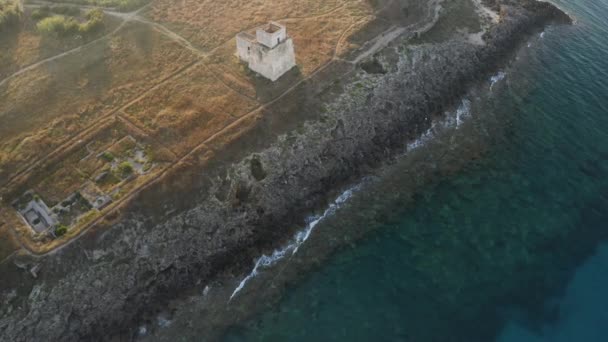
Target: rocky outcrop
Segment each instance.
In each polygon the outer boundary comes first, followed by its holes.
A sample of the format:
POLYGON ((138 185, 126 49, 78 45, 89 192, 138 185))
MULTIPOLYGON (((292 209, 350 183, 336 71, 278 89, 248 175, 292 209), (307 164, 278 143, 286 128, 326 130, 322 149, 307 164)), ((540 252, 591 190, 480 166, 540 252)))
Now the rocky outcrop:
MULTIPOLYGON (((289 227, 301 223, 302 214, 322 203, 331 191, 368 172, 404 150, 405 143, 427 129, 433 117, 458 100, 467 88, 506 62, 518 45, 528 34, 552 21, 569 22, 567 16, 551 5, 534 1, 503 2, 501 8, 501 22, 485 34, 485 45, 474 45, 458 40, 438 44, 409 47, 404 41, 388 48, 346 82, 339 97, 324 106, 318 120, 308 121, 297 130, 280 136, 260 150, 251 150, 236 163, 217 166, 210 162, 201 170, 190 170, 188 174, 198 183, 190 193, 179 193, 195 204, 186 210, 173 212, 171 203, 166 203, 164 210, 171 213, 162 223, 154 222, 150 212, 136 207, 110 229, 92 234, 41 260, 20 260, 21 264, 36 266, 38 277, 29 287, 23 284, 16 295, 10 290, 0 297, 0 341, 104 340, 111 333, 128 328, 157 303, 171 299, 198 280, 210 279, 218 272, 230 267, 248 266, 261 248, 269 247, 291 234, 289 227)), ((145 202, 151 194, 146 191, 139 200, 145 202)), ((185 189, 166 189, 173 192, 185 189)))

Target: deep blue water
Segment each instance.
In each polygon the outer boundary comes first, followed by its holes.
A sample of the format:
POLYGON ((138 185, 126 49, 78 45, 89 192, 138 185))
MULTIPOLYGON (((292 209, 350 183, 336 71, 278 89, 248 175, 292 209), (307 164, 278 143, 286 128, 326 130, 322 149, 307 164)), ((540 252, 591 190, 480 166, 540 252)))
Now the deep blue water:
MULTIPOLYGON (((280 301, 242 325, 230 330, 226 341, 535 341, 608 341, 608 246, 595 250, 608 235, 608 0, 562 0, 558 4, 577 18, 577 24, 572 27, 552 27, 531 42, 518 67, 508 72, 501 91, 488 101, 471 130, 483 131, 485 151, 462 170, 437 180, 408 200, 399 193, 406 176, 394 172, 389 175, 390 201, 381 203, 390 214, 379 215, 374 200, 359 200, 359 207, 336 214, 336 220, 353 214, 374 216, 364 223, 375 225, 363 239, 341 250, 286 290, 280 301)), ((343 218, 343 226, 353 222, 343 218)))

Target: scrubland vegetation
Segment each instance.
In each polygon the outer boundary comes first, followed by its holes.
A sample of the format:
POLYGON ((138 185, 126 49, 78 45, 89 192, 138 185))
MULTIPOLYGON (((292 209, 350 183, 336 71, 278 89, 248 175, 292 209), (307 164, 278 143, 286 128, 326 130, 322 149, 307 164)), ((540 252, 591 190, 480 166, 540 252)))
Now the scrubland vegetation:
POLYGON ((31 15, 32 19, 37 20, 41 20, 48 17, 52 16, 54 14, 77 17, 76 16, 80 15, 80 9, 74 6, 60 5, 57 6, 43 6, 33 10, 31 15))
POLYGON ((16 24, 19 20, 22 14, 22 11, 17 0, 0 0, 0 31, 1 31, 16 24))
POLYGON ((150 0, 68 0, 66 1, 58 0, 58 2, 68 2, 80 5, 99 6, 101 7, 114 8, 121 11, 129 11, 137 9, 142 6, 146 4, 150 0))
POLYGON ((81 23, 74 17, 57 14, 51 14, 55 12, 53 7, 52 13, 51 10, 47 12, 41 11, 32 15, 41 16, 44 18, 37 23, 37 28, 41 33, 48 34, 53 34, 59 36, 66 36, 79 34, 82 35, 87 35, 95 32, 103 27, 104 12, 100 9, 92 9, 86 13, 86 21, 81 23), (49 15, 45 16, 46 12, 49 15))

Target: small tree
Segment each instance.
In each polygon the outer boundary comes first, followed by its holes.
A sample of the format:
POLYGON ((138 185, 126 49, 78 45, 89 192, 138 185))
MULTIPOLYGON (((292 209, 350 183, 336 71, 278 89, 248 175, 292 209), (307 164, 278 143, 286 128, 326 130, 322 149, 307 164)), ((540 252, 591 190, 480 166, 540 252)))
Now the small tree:
POLYGON ((62 224, 61 224, 56 227, 55 232, 56 236, 60 237, 66 234, 68 230, 68 227, 62 224))
POLYGON ((127 161, 123 161, 118 167, 119 172, 121 173, 122 177, 126 177, 130 175, 134 172, 134 169, 131 163, 127 161))
POLYGON ((106 161, 108 162, 112 162, 115 158, 113 154, 111 152, 107 151, 101 154, 101 158, 106 161))
POLYGON ((86 13, 87 22, 80 25, 79 29, 80 33, 84 35, 88 34, 93 33, 99 30, 103 27, 104 14, 103 10, 99 9, 100 8, 92 9, 86 13))
POLYGON ((59 15, 55 15, 45 18, 37 23, 37 29, 41 32, 45 34, 53 34, 59 36, 65 36, 73 34, 78 33, 80 28, 80 24, 73 18, 69 18, 59 15))

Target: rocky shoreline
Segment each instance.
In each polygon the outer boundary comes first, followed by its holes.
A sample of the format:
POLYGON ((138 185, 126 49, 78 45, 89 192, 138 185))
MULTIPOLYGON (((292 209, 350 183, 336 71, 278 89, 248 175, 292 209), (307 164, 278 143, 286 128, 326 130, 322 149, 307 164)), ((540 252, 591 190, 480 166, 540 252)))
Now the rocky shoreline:
POLYGON ((142 205, 135 207, 110 229, 96 231, 86 238, 42 259, 27 257, 17 258, 14 264, 22 267, 19 284, 2 281, 0 289, 0 341, 73 340, 103 340, 121 330, 128 337, 134 325, 156 308, 195 286, 203 288, 216 275, 227 270, 240 272, 250 268, 253 259, 292 235, 294 227, 301 226, 305 214, 321 206, 340 188, 363 176, 403 152, 406 142, 416 138, 430 126, 432 119, 457 102, 467 89, 505 64, 520 44, 532 33, 551 23, 569 23, 571 18, 547 2, 525 1, 499 1, 487 5, 500 10, 501 21, 486 32, 483 46, 460 40, 410 47, 405 41, 397 42, 381 52, 337 86, 338 97, 319 104, 314 96, 307 96, 303 103, 314 102, 311 106, 288 108, 283 115, 289 115, 294 110, 317 110, 315 118, 267 143, 256 140, 260 133, 265 136, 279 117, 259 119, 249 132, 220 154, 207 158, 203 169, 189 172, 193 186, 185 189, 169 188, 174 197, 166 197, 144 192, 139 199, 142 205), (163 204, 164 220, 158 221, 154 213, 143 206, 156 200, 163 204), (185 201, 195 203, 186 210, 179 210, 173 202, 185 201), (29 269, 41 270, 33 281, 29 269))

